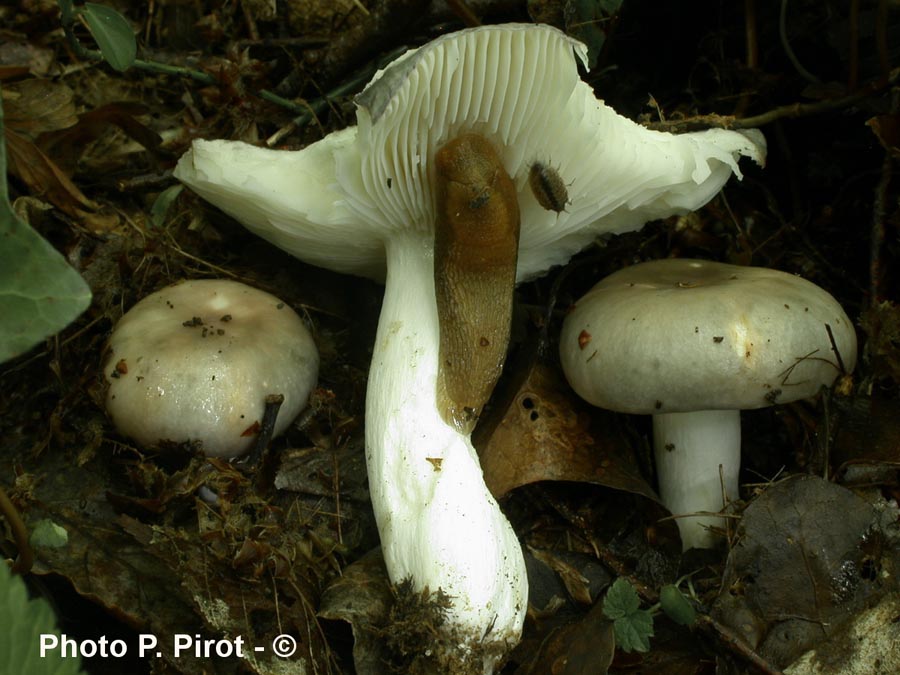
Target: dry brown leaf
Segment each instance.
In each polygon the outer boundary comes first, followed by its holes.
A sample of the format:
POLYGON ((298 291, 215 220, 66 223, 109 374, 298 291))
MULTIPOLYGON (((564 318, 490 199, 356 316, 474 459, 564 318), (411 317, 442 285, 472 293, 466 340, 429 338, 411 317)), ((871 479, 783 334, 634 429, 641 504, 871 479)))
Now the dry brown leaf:
POLYGON ((47 200, 71 216, 79 216, 79 211, 86 209, 92 211, 97 210, 97 205, 86 197, 80 190, 59 168, 52 160, 48 157, 29 139, 7 127, 6 137, 9 171, 25 183, 35 197, 47 200))
POLYGON ((597 602, 588 614, 576 621, 551 629, 542 642, 536 655, 516 671, 516 675, 605 675, 613 659, 615 648, 613 625, 602 613, 602 603, 597 602))
POLYGON ((556 371, 540 363, 536 363, 480 456, 486 484, 495 496, 502 496, 516 487, 543 480, 588 482, 640 494, 658 502, 658 497, 641 475, 630 447, 610 419, 611 413, 590 407, 574 395, 556 371))
MULTIPOLYGON (((716 602, 713 616, 737 632, 763 656, 776 665, 786 665, 833 633, 835 629, 883 593, 897 590, 893 575, 881 572, 897 568, 898 558, 890 531, 883 528, 878 512, 866 501, 849 490, 814 476, 799 476, 783 481, 768 489, 748 506, 739 525, 737 540, 728 557, 723 583, 723 590, 716 602)), ((885 512, 888 521, 896 520, 892 513, 885 512)))
POLYGON ((57 132, 43 135, 39 142, 44 152, 53 155, 60 166, 66 169, 73 169, 81 158, 85 148, 109 131, 111 127, 118 127, 129 137, 151 152, 160 152, 162 138, 154 131, 137 120, 136 116, 146 113, 148 108, 140 104, 127 102, 118 102, 103 105, 98 108, 82 114, 75 125, 57 132))
POLYGON ((24 81, 5 85, 3 91, 3 103, 7 127, 21 134, 27 135, 33 138, 42 133, 66 128, 75 125, 78 119, 73 99, 73 91, 65 85, 42 79, 30 79, 24 81))

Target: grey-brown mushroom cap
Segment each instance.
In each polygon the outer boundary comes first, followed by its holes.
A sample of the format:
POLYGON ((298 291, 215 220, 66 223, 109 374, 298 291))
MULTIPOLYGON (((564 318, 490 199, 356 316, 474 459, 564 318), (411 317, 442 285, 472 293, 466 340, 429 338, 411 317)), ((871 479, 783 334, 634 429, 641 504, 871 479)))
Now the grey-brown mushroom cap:
POLYGON ((279 435, 305 406, 318 375, 318 353, 308 329, 295 311, 273 295, 231 280, 197 280, 182 282, 153 293, 135 304, 117 323, 109 339, 103 370, 108 385, 106 408, 119 432, 146 447, 172 442, 201 441, 208 456, 236 457, 251 449, 263 417, 266 395, 284 395, 274 433, 279 435))
POLYGON ((847 373, 855 366, 857 351, 855 330, 840 304, 825 290, 797 276, 767 268, 745 267, 696 260, 672 259, 634 265, 606 277, 579 300, 564 322, 559 351, 567 379, 580 396, 597 406, 621 412, 647 414, 725 409, 750 409, 812 397, 842 374, 828 332, 828 326, 847 373))

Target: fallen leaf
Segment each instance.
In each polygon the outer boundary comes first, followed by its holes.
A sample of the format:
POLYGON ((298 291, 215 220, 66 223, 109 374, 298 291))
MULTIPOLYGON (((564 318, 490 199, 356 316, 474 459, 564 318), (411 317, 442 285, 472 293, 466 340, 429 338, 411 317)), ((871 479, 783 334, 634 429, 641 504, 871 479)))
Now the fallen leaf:
POLYGON ((5 85, 3 91, 3 102, 7 128, 33 138, 40 134, 73 126, 78 120, 74 100, 73 91, 65 85, 42 79, 30 79, 24 81, 5 85))
POLYGON ((598 601, 587 615, 561 626, 555 627, 548 632, 530 663, 518 669, 515 675, 605 675, 613 659, 615 651, 615 642, 612 622, 603 616, 602 604, 598 601))
POLYGON ((6 139, 10 172, 24 182, 35 197, 47 200, 68 214, 77 217, 80 211, 85 209, 93 211, 98 208, 96 204, 86 197, 61 169, 28 138, 7 128, 6 139))
POLYGON ((325 619, 347 621, 351 626, 354 638, 353 656, 356 673, 360 675, 383 675, 385 671, 385 653, 382 627, 387 624, 391 606, 394 601, 380 549, 375 549, 345 568, 340 576, 326 588, 322 596, 319 615, 325 619))
POLYGON ((480 454, 486 484, 495 496, 499 497, 520 486, 543 480, 587 482, 639 494, 658 502, 658 497, 641 475, 630 446, 618 430, 613 413, 591 407, 578 398, 555 370, 537 361, 504 416, 480 454))
POLYGON ((832 634, 835 628, 861 610, 869 601, 896 586, 893 575, 882 576, 881 569, 896 569, 898 553, 883 544, 886 537, 874 507, 849 490, 814 476, 798 476, 783 481, 767 489, 747 507, 738 528, 737 542, 729 554, 723 581, 723 590, 715 604, 713 615, 746 639, 764 657, 782 668, 832 634))

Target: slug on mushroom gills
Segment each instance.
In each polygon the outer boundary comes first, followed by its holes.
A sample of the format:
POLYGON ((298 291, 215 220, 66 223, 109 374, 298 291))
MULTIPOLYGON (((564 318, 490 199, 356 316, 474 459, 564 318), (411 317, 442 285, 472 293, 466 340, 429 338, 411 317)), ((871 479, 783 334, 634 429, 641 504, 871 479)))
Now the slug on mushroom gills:
POLYGON ((509 340, 520 225, 516 188, 491 143, 479 134, 466 133, 448 142, 434 155, 437 180, 437 216, 434 257, 435 290, 440 332, 437 389, 438 407, 444 420, 464 432, 471 431, 501 372, 509 340))
POLYGON ((547 164, 539 162, 534 162, 529 169, 529 186, 537 201, 544 209, 554 211, 558 214, 563 211, 568 203, 568 195, 567 188, 557 170, 547 164))

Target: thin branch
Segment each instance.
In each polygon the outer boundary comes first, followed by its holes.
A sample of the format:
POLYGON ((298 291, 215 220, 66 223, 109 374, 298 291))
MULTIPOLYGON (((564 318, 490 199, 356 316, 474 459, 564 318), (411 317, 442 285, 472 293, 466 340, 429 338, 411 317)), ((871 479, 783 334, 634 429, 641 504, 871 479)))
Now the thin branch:
POLYGON ((18 552, 16 560, 11 567, 12 571, 22 574, 27 573, 32 567, 34 560, 34 553, 30 544, 28 531, 18 511, 8 497, 4 489, 0 486, 0 513, 9 524, 18 552))
POLYGON ((757 128, 785 118, 797 118, 820 114, 850 107, 874 95, 881 93, 900 81, 900 68, 894 68, 887 79, 873 82, 853 93, 843 97, 807 103, 795 103, 781 106, 755 116, 739 118, 732 116, 713 114, 696 116, 684 119, 648 123, 643 126, 651 129, 678 133, 712 128, 741 129, 757 128))

